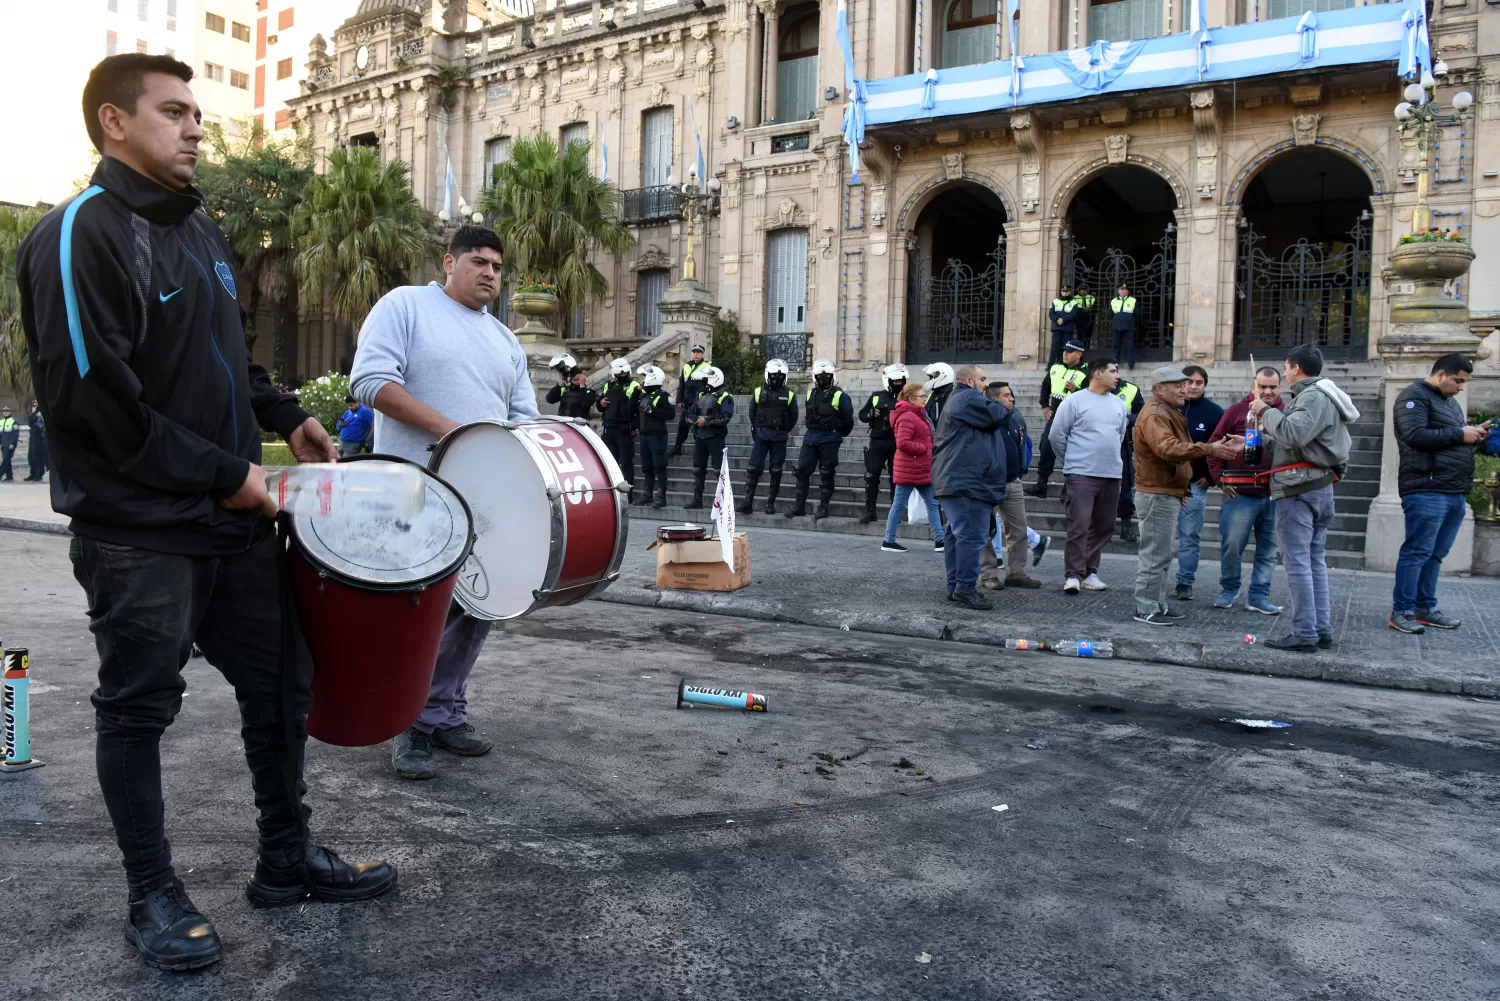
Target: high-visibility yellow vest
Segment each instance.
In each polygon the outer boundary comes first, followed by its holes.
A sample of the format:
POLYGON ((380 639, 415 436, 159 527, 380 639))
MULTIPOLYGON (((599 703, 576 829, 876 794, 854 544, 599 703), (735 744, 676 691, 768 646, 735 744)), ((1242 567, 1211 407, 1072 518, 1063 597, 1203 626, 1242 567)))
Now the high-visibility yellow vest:
POLYGON ((1117 388, 1115 393, 1122 401, 1126 407, 1127 413, 1129 413, 1133 407, 1135 400, 1139 394, 1139 389, 1135 384, 1127 382, 1122 382, 1117 388))
POLYGON ((1111 300, 1111 310, 1116 313, 1122 312, 1131 313, 1135 312, 1137 304, 1137 299, 1133 296, 1129 296, 1123 299, 1117 297, 1111 300))
POLYGON ((1086 372, 1080 369, 1070 368, 1066 364, 1058 363, 1051 366, 1049 370, 1050 384, 1050 393, 1053 399, 1059 399, 1067 395, 1083 385, 1086 379, 1086 372), (1075 383, 1075 389, 1070 391, 1066 385, 1071 378, 1075 383))

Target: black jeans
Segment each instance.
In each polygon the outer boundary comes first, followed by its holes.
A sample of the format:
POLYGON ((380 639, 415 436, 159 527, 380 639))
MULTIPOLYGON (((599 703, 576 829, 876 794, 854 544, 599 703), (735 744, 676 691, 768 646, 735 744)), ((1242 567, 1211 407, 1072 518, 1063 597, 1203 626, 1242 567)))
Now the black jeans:
POLYGON ((758 478, 764 470, 767 459, 769 458, 770 471, 773 476, 781 476, 785 464, 787 445, 787 439, 772 440, 756 436, 753 442, 751 454, 747 469, 750 475, 758 478))
POLYGON ((728 435, 716 434, 708 437, 699 437, 695 435, 693 457, 694 471, 699 483, 711 472, 716 477, 718 477, 728 435))
POLYGON ((665 489, 668 472, 668 455, 669 449, 667 432, 643 432, 639 435, 640 453, 643 477, 649 484, 659 479, 659 489, 665 489))
POLYGON ((90 623, 100 658, 99 687, 91 697, 97 720, 96 764, 101 788, 117 837, 132 894, 148 893, 173 879, 170 845, 165 833, 159 741, 179 710, 186 686, 181 672, 195 642, 235 690, 241 716, 241 732, 257 809, 260 852, 272 858, 298 853, 306 841, 308 816, 303 773, 310 677, 309 660, 300 654, 276 537, 272 536, 240 555, 213 558, 172 555, 74 537, 69 548, 75 576, 88 596, 90 623))
POLYGON ((635 465, 634 456, 636 448, 632 426, 624 424, 604 426, 602 437, 604 442, 620 468, 626 482, 633 484, 635 479, 635 465))
POLYGON ((895 438, 876 438, 872 437, 863 452, 866 487, 873 487, 878 491, 879 482, 883 471, 889 476, 893 498, 895 488, 893 463, 897 448, 895 438))
MULTIPOLYGON (((1037 480, 1039 485, 1045 486, 1055 469, 1056 457, 1050 441, 1050 431, 1053 423, 1049 419, 1045 424, 1039 444, 1038 453, 1037 480)), ((1060 401, 1053 400, 1054 411, 1060 401)))

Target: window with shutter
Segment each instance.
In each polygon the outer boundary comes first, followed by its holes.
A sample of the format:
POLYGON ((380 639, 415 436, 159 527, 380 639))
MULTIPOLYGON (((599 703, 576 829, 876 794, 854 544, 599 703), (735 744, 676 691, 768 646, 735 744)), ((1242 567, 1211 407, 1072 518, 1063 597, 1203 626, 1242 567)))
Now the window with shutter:
POLYGON ((667 269, 651 269, 638 272, 637 307, 637 336, 648 339, 658 336, 661 332, 661 316, 657 306, 667 291, 669 273, 667 269))
POLYGON ((485 145, 485 169, 483 183, 485 188, 491 187, 494 182, 494 167, 509 160, 510 156, 511 137, 503 137, 487 141, 485 145))
POLYGON ((818 106, 818 63, 820 16, 817 4, 803 4, 783 12, 778 51, 776 118, 778 122, 800 121, 815 117, 818 106))
POLYGON ((985 63, 994 59, 996 27, 996 0, 952 0, 947 13, 941 47, 942 69, 985 63))
POLYGON ((1266 20, 1288 17, 1300 17, 1308 11, 1321 12, 1348 9, 1356 6, 1355 0, 1268 0, 1266 7, 1266 20))
POLYGON ((767 297, 768 309, 766 330, 768 334, 806 331, 806 306, 808 235, 804 229, 784 229, 773 231, 768 238, 767 297))
POLYGON ((674 152, 674 110, 670 108, 657 108, 645 112, 643 116, 642 187, 653 187, 666 185, 673 166, 674 152))
POLYGON ((575 123, 563 127, 560 134, 559 147, 564 150, 573 143, 582 141, 586 142, 589 138, 589 128, 587 123, 575 123))
POLYGON ((1088 37, 1090 43, 1097 40, 1114 42, 1159 37, 1163 32, 1163 0, 1095 0, 1088 10, 1088 37))

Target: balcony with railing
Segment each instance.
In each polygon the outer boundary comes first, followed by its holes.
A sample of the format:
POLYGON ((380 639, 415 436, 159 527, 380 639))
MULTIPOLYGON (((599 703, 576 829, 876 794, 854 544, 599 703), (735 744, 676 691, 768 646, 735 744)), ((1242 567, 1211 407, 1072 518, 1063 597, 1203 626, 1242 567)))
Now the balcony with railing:
POLYGON ((683 214, 681 193, 669 185, 658 185, 620 191, 621 223, 628 225, 648 225, 682 219, 683 214))

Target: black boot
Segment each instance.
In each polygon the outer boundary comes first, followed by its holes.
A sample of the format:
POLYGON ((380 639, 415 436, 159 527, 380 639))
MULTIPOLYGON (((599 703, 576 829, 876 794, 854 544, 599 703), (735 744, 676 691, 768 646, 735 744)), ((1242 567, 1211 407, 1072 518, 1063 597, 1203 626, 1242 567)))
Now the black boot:
POLYGON ((816 517, 821 518, 829 517, 829 506, 835 490, 835 473, 833 469, 823 469, 820 481, 820 491, 819 502, 816 517))
POLYGON ((1026 495, 1041 498, 1046 498, 1047 494, 1047 483, 1043 480, 1039 480, 1033 485, 1022 489, 1026 495))
POLYGON ((796 480, 796 492, 793 508, 784 515, 789 518, 805 516, 806 512, 806 502, 810 487, 810 479, 797 475, 796 480))
POLYGON ((254 907, 261 908, 288 905, 310 899, 328 902, 350 902, 368 899, 381 895, 395 885, 397 877, 396 869, 385 861, 345 862, 332 850, 309 843, 302 850, 269 857, 263 853, 246 888, 246 895, 254 907))
POLYGON ((694 487, 692 499, 685 507, 689 509, 701 509, 703 506, 703 499, 704 485, 706 477, 706 470, 695 470, 694 475, 694 487))
POLYGON ((1139 541, 1138 531, 1133 519, 1121 519, 1121 524, 1120 537, 1122 541, 1127 542, 1134 543, 1139 541))
POLYGON ((748 473, 744 489, 744 496, 736 507, 737 512, 741 514, 748 514, 752 512, 754 497, 759 479, 758 474, 748 473))
POLYGON ((775 502, 779 493, 779 489, 782 477, 782 473, 778 472, 772 472, 770 478, 768 496, 764 510, 766 514, 775 514, 775 502))
POLYGON ((170 884, 130 901, 125 932, 126 940, 137 949, 146 964, 157 969, 178 972, 204 968, 222 959, 222 948, 214 927, 197 909, 189 898, 181 881, 174 878, 170 884))
POLYGON ((651 506, 655 509, 660 509, 665 507, 667 503, 667 481, 664 475, 659 481, 657 498, 653 501, 651 506))
POLYGON ((876 506, 879 490, 879 479, 872 482, 867 481, 865 487, 865 509, 859 520, 859 524, 868 524, 876 521, 876 506))

